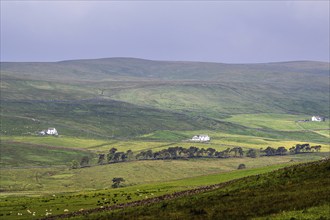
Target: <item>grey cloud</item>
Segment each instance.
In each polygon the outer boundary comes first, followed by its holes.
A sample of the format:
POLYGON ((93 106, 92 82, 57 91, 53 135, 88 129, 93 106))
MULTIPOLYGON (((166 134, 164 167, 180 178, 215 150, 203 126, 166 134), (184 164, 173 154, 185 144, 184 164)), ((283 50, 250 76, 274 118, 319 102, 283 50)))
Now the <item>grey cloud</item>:
POLYGON ((1 59, 16 61, 52 61, 70 59, 124 56, 163 60, 192 60, 236 63, 253 62, 264 62, 290 60, 329 60, 329 1, 323 1, 236 1, 232 2, 226 1, 156 2, 146 1, 101 1, 39 2, 7 2, 1 2, 1 59))

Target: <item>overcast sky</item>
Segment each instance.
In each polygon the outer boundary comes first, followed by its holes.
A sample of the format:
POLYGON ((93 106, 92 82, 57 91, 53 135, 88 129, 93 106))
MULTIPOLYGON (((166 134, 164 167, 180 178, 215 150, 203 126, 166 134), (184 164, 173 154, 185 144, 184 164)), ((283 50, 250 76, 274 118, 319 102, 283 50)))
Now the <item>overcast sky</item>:
POLYGON ((62 60, 113 57, 132 57, 159 60, 207 61, 229 63, 252 63, 300 60, 308 60, 329 61, 329 1, 236 1, 232 2, 228 1, 114 1, 11 1, 1 0, 1 61, 58 61, 62 60))

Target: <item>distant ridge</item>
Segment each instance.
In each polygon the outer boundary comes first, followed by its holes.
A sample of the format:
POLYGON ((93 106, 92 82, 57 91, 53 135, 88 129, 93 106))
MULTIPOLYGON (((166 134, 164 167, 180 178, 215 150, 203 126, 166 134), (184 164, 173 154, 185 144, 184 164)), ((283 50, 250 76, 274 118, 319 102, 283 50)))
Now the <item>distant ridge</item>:
POLYGON ((1 62, 1 70, 2 74, 6 74, 31 78, 48 79, 56 80, 58 78, 68 80, 73 80, 78 77, 81 80, 100 80, 114 77, 115 79, 129 77, 137 79, 183 80, 224 80, 237 81, 238 78, 248 80, 248 78, 258 82, 261 76, 268 75, 272 77, 277 74, 282 77, 289 74, 292 76, 296 74, 302 75, 307 74, 329 75, 329 63, 316 61, 294 61, 270 63, 246 64, 231 64, 208 62, 180 61, 158 61, 135 58, 114 57, 112 58, 70 60, 55 62, 1 62))

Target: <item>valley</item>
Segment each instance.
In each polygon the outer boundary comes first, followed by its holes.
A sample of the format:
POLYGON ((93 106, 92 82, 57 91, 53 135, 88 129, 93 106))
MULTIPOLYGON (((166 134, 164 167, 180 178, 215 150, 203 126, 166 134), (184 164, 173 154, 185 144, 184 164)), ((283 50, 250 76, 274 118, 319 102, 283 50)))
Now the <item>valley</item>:
MULTIPOLYGON (((292 169, 292 183, 281 188, 279 183, 269 182, 269 186, 290 191, 300 179, 306 182, 304 192, 310 197, 309 186, 317 181, 322 183, 317 195, 327 190, 325 176, 330 172, 326 168, 330 152, 329 139, 329 63, 305 61, 259 64, 231 64, 196 62, 156 61, 128 58, 108 58, 92 60, 78 60, 43 63, 1 63, 1 160, 0 215, 10 219, 36 219, 85 210, 103 207, 166 195, 205 186, 238 180, 226 188, 195 195, 206 204, 214 205, 214 201, 227 201, 234 206, 239 203, 238 194, 224 198, 218 196, 237 188, 244 198, 254 192, 247 192, 244 184, 258 185, 255 192, 260 202, 274 194, 265 195, 257 190, 264 190, 271 175, 282 175, 283 170, 292 169), (211 148, 220 151, 240 147, 244 153, 240 157, 232 152, 230 158, 194 158, 137 160, 135 156, 144 151, 158 152, 165 149, 179 147, 186 148, 193 147, 201 149, 211 148), (98 164, 99 154, 107 155, 113 147, 120 152, 133 151, 132 160, 125 162, 98 164), (289 150, 294 146, 307 143, 311 146, 321 146, 320 151, 308 150, 295 153, 289 150), (283 147, 287 150, 281 155, 267 156, 264 152, 267 147, 276 148, 283 147), (212 140, 206 142, 193 142, 191 137, 202 134, 208 135, 212 140), (40 131, 55 127, 59 135, 40 135, 40 131), (112 188, 113 179, 120 177, 125 180, 119 188, 112 188), (305 163, 311 163, 309 175, 300 175, 305 163), (312 116, 324 117, 325 121, 317 122, 311 121, 312 116), (248 157, 247 152, 252 149, 258 153, 255 158, 248 157), (319 173, 314 182, 311 177, 314 167, 319 173), (266 179, 261 182, 252 179, 256 175, 266 179), (87 166, 82 165, 83 158, 88 158, 87 166), (246 168, 238 171, 239 164, 244 164, 246 168), (326 162, 308 162, 321 160, 326 162)), ((165 208, 160 208, 164 202, 144 207, 130 208, 98 215, 94 213, 86 218, 97 219, 101 216, 128 219, 135 211, 141 219, 152 218, 154 210, 162 210, 162 219, 187 218, 198 218, 204 215, 213 218, 219 215, 192 198, 191 196, 168 202, 165 208), (186 211, 187 204, 195 209, 186 211), (147 208, 146 216, 140 213, 147 208)), ((304 206, 299 203, 276 209, 249 215, 255 217, 281 214, 283 210, 290 211, 310 208, 324 211, 330 202, 327 198, 312 196, 310 202, 304 206)), ((295 201, 301 197, 293 193, 290 198, 295 201)), ((248 211, 253 206, 247 205, 248 211)))

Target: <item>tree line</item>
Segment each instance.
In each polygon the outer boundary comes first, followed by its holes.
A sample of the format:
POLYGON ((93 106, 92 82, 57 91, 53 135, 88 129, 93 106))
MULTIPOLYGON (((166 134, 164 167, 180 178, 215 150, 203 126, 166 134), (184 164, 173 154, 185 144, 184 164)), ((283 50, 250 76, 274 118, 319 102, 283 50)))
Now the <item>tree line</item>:
MULTIPOLYGON (((102 164, 122 162, 136 160, 174 160, 179 159, 202 158, 222 158, 241 157, 245 157, 243 156, 254 158, 262 156, 272 156, 292 154, 296 154, 314 152, 319 152, 321 148, 321 145, 311 146, 308 144, 297 144, 288 150, 283 146, 275 148, 268 146, 267 148, 253 149, 244 150, 242 147, 238 147, 228 148, 222 151, 218 151, 213 148, 200 148, 193 146, 186 148, 177 146, 168 148, 153 152, 151 149, 140 152, 136 154, 131 150, 124 152, 120 152, 115 148, 111 148, 107 154, 99 154, 98 164, 102 165, 102 164)), ((83 162, 86 162, 86 158, 85 158, 83 162)))

